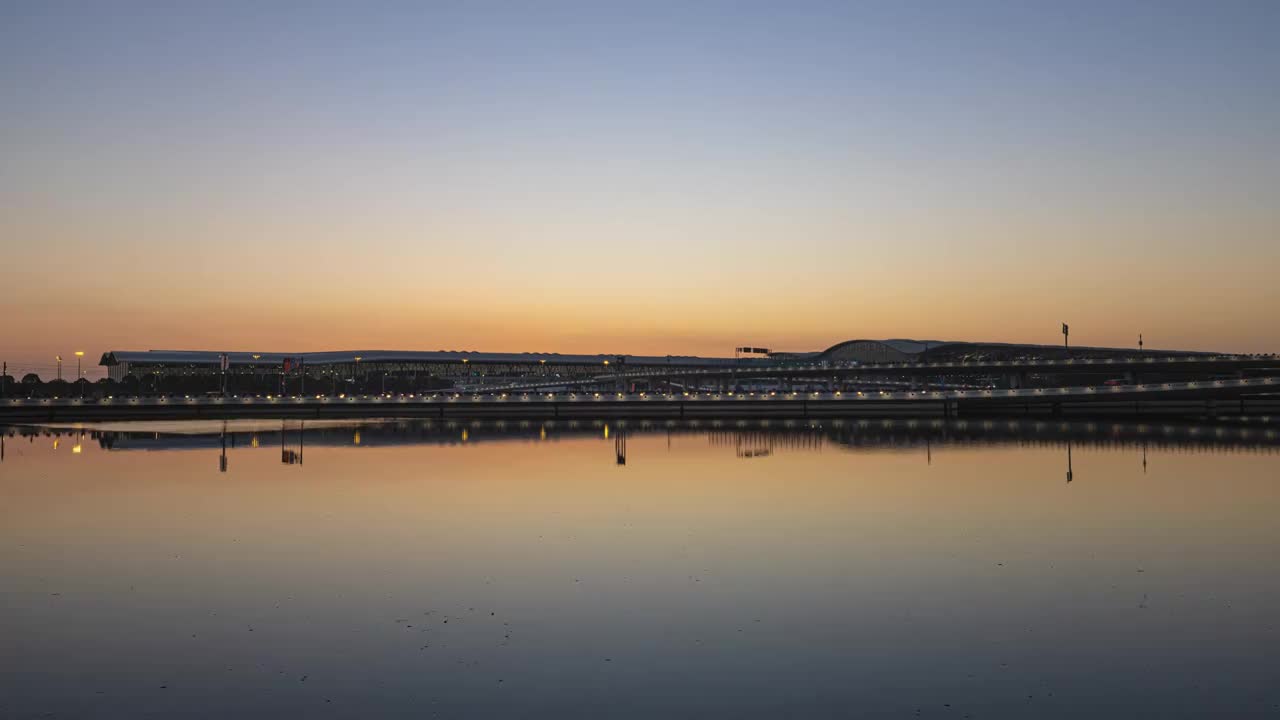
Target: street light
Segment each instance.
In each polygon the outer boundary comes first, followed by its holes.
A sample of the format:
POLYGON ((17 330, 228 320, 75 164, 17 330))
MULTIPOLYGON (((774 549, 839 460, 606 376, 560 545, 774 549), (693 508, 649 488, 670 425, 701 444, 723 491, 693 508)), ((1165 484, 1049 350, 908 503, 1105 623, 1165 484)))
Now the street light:
POLYGON ((57 379, 60 381, 62 377, 61 371, 62 359, 61 355, 56 355, 55 357, 57 365, 57 379))
POLYGON ((85 354, 85 351, 75 351, 74 353, 77 359, 77 383, 80 387, 80 398, 83 399, 84 395, 84 389, 82 381, 81 360, 85 354))

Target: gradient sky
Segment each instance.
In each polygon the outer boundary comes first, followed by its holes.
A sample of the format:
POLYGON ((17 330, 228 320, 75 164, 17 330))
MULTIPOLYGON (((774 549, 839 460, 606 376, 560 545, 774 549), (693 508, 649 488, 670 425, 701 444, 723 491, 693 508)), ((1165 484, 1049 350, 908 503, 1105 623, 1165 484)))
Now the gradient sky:
POLYGON ((1071 322, 1074 343, 1132 345, 1142 331, 1149 347, 1280 351, 1280 41, 1280 2, 1253 2, 894 2, 128 3, 8 3, 0 12, 0 352, 12 367, 51 370, 52 354, 124 348, 294 351, 358 348, 728 354, 738 343, 811 351, 854 336, 1058 342, 1059 321, 1071 322))

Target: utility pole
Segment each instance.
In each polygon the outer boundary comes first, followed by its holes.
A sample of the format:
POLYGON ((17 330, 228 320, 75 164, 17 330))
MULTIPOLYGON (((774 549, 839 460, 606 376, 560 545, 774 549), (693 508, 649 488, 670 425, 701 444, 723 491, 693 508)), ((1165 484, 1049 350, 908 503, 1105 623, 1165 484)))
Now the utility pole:
POLYGON ((57 369, 56 376, 57 380, 62 381, 62 359, 61 355, 56 355, 55 357, 57 365, 57 369))
POLYGON ((1064 349, 1069 350, 1069 327, 1067 323, 1063 322, 1062 325, 1062 333, 1064 337, 1064 349))
POLYGON ((1139 341, 1138 343, 1140 355, 1143 351, 1143 336, 1140 332, 1139 337, 1139 341))
POLYGON ((77 359, 77 379, 76 383, 79 387, 80 393, 80 398, 83 399, 84 395, 84 389, 82 381, 81 359, 85 355, 84 351, 75 351, 75 355, 77 359))

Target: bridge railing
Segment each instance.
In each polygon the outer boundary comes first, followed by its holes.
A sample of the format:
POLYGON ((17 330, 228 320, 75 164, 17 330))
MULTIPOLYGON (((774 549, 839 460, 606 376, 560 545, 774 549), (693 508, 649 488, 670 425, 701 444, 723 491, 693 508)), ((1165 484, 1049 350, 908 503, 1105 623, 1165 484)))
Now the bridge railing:
POLYGON ((431 405, 465 403, 639 403, 661 401, 699 402, 796 401, 872 401, 1101 398, 1108 396, 1154 395, 1195 392, 1207 395, 1215 391, 1247 389, 1280 394, 1280 378, 1264 377, 1104 386, 1082 386, 1024 389, 990 389, 822 391, 673 392, 501 392, 315 396, 145 397, 110 397, 98 399, 58 398, 29 399, 11 398, 0 402, 0 408, 149 407, 222 407, 363 406, 431 405))

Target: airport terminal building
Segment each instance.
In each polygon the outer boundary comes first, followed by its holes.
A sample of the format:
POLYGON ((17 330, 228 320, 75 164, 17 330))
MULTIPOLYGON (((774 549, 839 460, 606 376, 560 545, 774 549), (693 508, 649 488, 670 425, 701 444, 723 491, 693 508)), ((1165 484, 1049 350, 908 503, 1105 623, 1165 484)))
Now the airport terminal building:
MULTIPOLYGON (((499 382, 515 378, 578 379, 626 371, 662 372, 702 368, 721 368, 784 365, 792 363, 844 365, 869 363, 986 360, 1073 357, 1117 357, 1134 354, 1136 349, 1083 347, 1066 350, 1062 346, 897 339, 855 339, 841 342, 819 352, 773 352, 747 357, 707 357, 680 355, 513 353, 443 350, 433 351, 364 350, 290 353, 282 352, 234 352, 163 350, 135 351, 115 350, 104 353, 100 361, 113 381, 164 376, 228 375, 233 376, 305 375, 318 380, 381 377, 437 378, 445 384, 499 382)), ((1199 354, 1178 351, 1147 351, 1159 355, 1184 355, 1199 354)))

